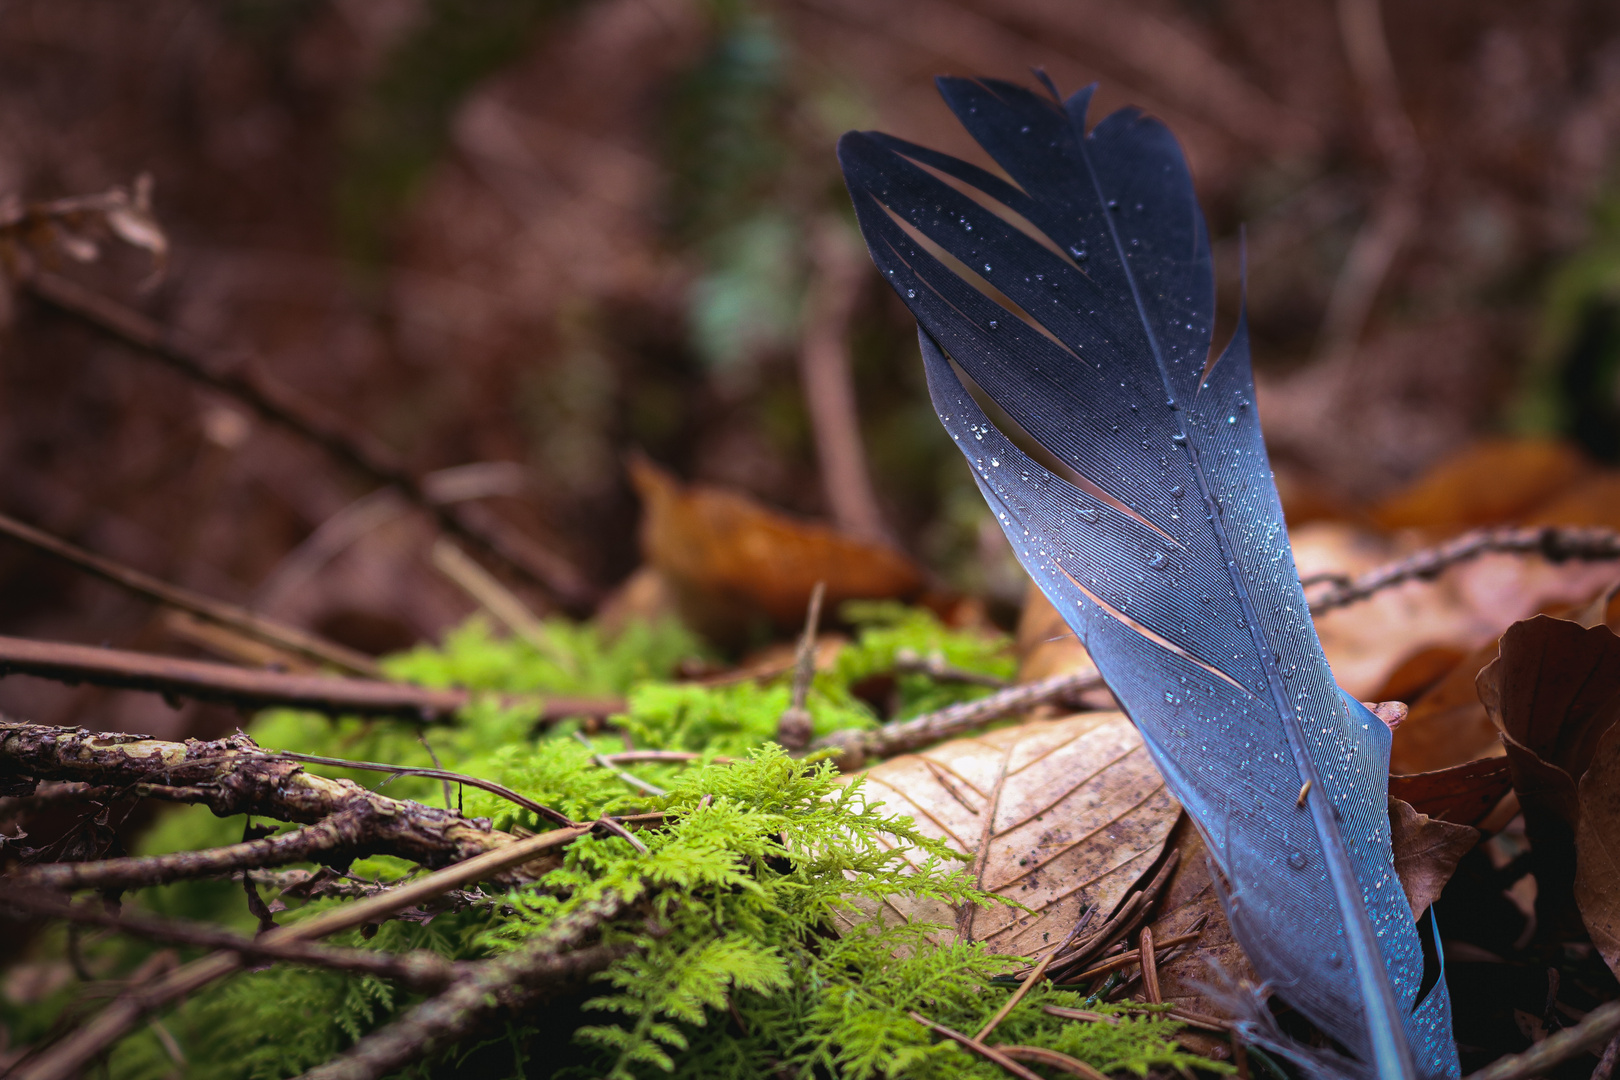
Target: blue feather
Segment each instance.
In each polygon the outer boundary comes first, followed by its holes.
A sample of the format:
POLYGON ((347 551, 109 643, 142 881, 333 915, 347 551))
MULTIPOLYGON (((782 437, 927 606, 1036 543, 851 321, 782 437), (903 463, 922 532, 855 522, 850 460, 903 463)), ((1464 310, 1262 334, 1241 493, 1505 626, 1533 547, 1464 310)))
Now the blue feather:
POLYGON ((1424 964, 1420 941, 1393 865, 1386 807, 1390 733, 1382 723, 1337 690, 1298 580, 1256 413, 1245 324, 1212 362, 1214 283, 1208 234, 1180 148, 1167 128, 1133 110, 1116 111, 1085 134, 1089 89, 1061 102, 997 80, 940 79, 940 91, 961 122, 1011 179, 878 132, 848 133, 839 143, 839 158, 873 259, 916 316, 932 401, 1025 567, 1079 635, 1196 824, 1227 881, 1231 927, 1263 980, 1359 1060, 1340 1059, 1347 1074, 1404 1077, 1460 1076, 1444 980, 1418 1002, 1424 964), (970 389, 1001 410, 993 422, 970 389))

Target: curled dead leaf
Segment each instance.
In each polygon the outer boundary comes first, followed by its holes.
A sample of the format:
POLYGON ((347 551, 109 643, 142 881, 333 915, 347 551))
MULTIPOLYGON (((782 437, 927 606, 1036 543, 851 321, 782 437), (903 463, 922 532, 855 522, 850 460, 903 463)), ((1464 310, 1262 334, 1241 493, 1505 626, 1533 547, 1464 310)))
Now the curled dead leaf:
POLYGON ((683 617, 694 627, 722 639, 735 638, 763 619, 785 631, 800 628, 810 594, 819 580, 825 582, 828 610, 849 599, 913 599, 923 591, 926 579, 915 563, 893 548, 849 536, 829 526, 792 517, 766 507, 741 493, 703 485, 687 485, 642 456, 629 461, 632 480, 644 504, 641 540, 644 556, 667 584, 683 617))
POLYGON ((1612 970, 1620 975, 1620 724, 1612 725, 1599 742, 1592 759, 1578 785, 1579 818, 1575 838, 1577 857, 1574 898, 1594 945, 1612 970))
POLYGON ((1408 898, 1415 921, 1437 899, 1454 872, 1460 859, 1479 842, 1480 834, 1476 829, 1419 813, 1408 803, 1396 798, 1390 798, 1390 813, 1394 866, 1408 898))
POLYGON ((998 952, 1026 956, 1064 941, 1088 907, 1108 915, 1159 858, 1179 812, 1131 722, 1120 713, 1095 713, 1022 725, 954 741, 887 761, 865 773, 873 800, 882 800, 890 811, 912 815, 921 828, 975 858, 971 869, 982 888, 1017 901, 1026 910, 1010 907, 954 911, 935 901, 885 906, 885 919, 942 924, 941 937, 985 942, 998 952))
POLYGON ((1390 792, 1392 798, 1411 804, 1418 813, 1437 819, 1461 825, 1478 826, 1512 789, 1510 769, 1504 756, 1483 758, 1448 768, 1423 773, 1391 775, 1390 792))
POLYGON ((1539 616, 1514 624, 1501 639, 1501 655, 1478 675, 1479 696, 1500 730, 1515 789, 1523 807, 1537 887, 1536 909, 1538 933, 1551 940, 1565 940, 1580 933, 1581 921, 1574 892, 1578 861, 1576 832, 1582 811, 1580 786, 1603 741, 1620 718, 1620 638, 1605 625, 1586 627, 1572 621, 1539 616))

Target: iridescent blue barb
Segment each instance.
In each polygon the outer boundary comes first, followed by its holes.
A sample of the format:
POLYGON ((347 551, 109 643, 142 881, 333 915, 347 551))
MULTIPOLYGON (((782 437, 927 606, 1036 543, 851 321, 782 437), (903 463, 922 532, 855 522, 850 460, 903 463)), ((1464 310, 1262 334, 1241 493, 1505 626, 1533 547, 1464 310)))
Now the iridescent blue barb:
POLYGON ((1351 1051, 1340 1072, 1402 1078, 1460 1076, 1444 980, 1419 1000, 1425 960, 1408 902, 1393 869, 1387 810, 1389 730, 1336 687, 1308 613, 1257 420, 1245 324, 1213 359, 1214 282, 1208 235, 1181 150, 1167 127, 1131 109, 1115 112, 1085 134, 1088 89, 1063 102, 998 80, 941 79, 938 87, 957 117, 1011 179, 878 132, 848 133, 839 143, 840 160, 871 255, 915 315, 933 403, 1024 565, 1079 636, 1140 731, 1163 775, 1200 829, 1229 886, 1229 921, 1258 974, 1284 999, 1351 1051), (1001 411, 994 423, 969 390, 972 384, 1001 411), (1024 453, 1008 434, 1033 444, 1046 466, 1024 453))

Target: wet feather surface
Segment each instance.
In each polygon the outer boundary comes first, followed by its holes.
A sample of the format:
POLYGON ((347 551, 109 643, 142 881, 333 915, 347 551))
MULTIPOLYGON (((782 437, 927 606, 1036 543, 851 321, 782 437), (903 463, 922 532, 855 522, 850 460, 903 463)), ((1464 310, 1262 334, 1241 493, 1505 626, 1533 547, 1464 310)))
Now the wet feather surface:
POLYGON ((1390 732, 1333 684, 1300 587, 1259 427, 1243 324, 1220 354, 1211 354, 1215 301, 1209 240, 1181 149, 1165 126, 1130 109, 1114 113, 1085 133, 1087 90, 1064 102, 1007 83, 944 78, 939 85, 949 106, 1007 177, 883 134, 850 132, 839 144, 840 158, 872 258, 916 316, 933 404, 1023 564, 1083 640, 1174 793, 1194 818, 1229 888, 1227 906, 1234 933, 1269 987, 1352 1052, 1341 1071, 1384 1076, 1459 1076, 1445 984, 1425 988, 1422 946, 1391 861, 1386 802, 1390 732))

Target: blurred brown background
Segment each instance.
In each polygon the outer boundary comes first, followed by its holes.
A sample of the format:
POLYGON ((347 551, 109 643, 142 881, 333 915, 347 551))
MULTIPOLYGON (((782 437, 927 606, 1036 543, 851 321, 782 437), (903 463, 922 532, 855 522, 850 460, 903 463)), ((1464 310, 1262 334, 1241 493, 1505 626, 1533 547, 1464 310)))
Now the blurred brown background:
MULTIPOLYGON (((12 0, 0 6, 0 196, 40 199, 98 191, 149 172, 173 252, 155 285, 144 254, 109 247, 98 263, 58 267, 227 355, 252 355, 274 377, 382 439, 422 473, 486 461, 522 466, 448 474, 493 511, 571 563, 604 596, 637 567, 639 505, 624 463, 636 449, 685 478, 729 485, 804 516, 830 516, 798 368, 818 329, 850 354, 880 526, 951 588, 985 596, 993 613, 1015 610, 1023 583, 926 401, 909 317, 863 260, 848 270, 853 234, 831 147, 842 129, 871 126, 967 154, 929 80, 941 72, 1021 78, 1040 64, 1066 92, 1098 79, 1097 116, 1129 102, 1163 117, 1184 141, 1217 244, 1225 324, 1237 307, 1240 227, 1247 230, 1248 300, 1265 422, 1291 518, 1363 521, 1434 464, 1492 434, 1563 439, 1556 466, 1571 475, 1620 456, 1620 7, 1606 1, 1385 4, 1364 0, 158 0, 134 6, 73 0, 12 0)), ((301 441, 18 293, 7 302, 0 359, 0 509, 167 579, 258 608, 373 653, 433 637, 473 609, 430 565, 431 527, 301 441)), ((185 653, 152 607, 0 542, 0 633, 185 653)), ((208 719, 147 698, 12 679, 0 683, 0 707, 36 721, 167 732, 208 719)), ((1468 492, 1498 484, 1490 470, 1463 481, 1468 492)))

